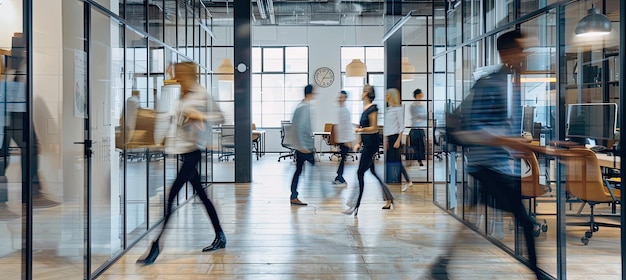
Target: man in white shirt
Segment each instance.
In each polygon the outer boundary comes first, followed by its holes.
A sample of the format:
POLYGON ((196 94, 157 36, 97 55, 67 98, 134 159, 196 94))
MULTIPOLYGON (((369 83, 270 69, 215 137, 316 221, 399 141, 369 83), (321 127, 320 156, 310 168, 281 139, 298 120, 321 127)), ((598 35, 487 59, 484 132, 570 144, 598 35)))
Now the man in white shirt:
POLYGON ((336 177, 333 183, 337 185, 346 185, 346 181, 343 177, 344 165, 347 154, 351 149, 354 138, 354 126, 351 121, 351 113, 344 103, 347 99, 347 92, 342 90, 339 95, 338 99, 339 107, 339 118, 338 122, 334 127, 335 142, 339 143, 340 153, 341 157, 336 177))
POLYGON ((427 129, 427 111, 426 104, 424 101, 424 94, 421 89, 417 89, 413 92, 415 100, 410 106, 411 118, 411 125, 412 127, 409 134, 410 141, 414 154, 412 158, 418 160, 420 167, 420 169, 425 170, 426 168, 423 163, 425 159, 425 153, 426 149, 424 140, 425 134, 425 129, 427 129))

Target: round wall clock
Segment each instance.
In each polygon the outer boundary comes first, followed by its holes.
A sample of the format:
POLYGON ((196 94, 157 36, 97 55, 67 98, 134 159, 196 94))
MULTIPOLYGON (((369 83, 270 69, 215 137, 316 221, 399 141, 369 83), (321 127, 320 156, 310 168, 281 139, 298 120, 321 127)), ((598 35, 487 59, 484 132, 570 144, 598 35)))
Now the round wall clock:
POLYGON ((321 67, 314 71, 314 80, 317 85, 324 88, 328 87, 334 83, 334 79, 335 79, 334 73, 330 68, 326 67, 321 67))

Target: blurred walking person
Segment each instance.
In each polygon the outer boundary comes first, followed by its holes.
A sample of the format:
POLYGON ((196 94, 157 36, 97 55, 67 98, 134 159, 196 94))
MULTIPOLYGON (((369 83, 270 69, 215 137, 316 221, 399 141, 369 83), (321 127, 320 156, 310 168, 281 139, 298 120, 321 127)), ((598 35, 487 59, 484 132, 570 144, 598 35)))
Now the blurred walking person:
POLYGON ((427 129, 427 109, 426 104, 424 101, 424 94, 421 89, 417 88, 413 93, 415 100, 410 104, 411 122, 411 129, 409 133, 410 144, 412 152, 412 160, 417 160, 422 171, 426 169, 423 162, 426 158, 425 156, 426 152, 425 137, 425 129, 427 129))
POLYGON ((176 116, 183 121, 177 124, 176 131, 174 153, 182 157, 183 163, 169 192, 166 207, 166 214, 162 229, 157 237, 153 242, 150 251, 146 257, 136 262, 144 264, 153 264, 161 251, 159 243, 171 216, 174 201, 184 184, 189 181, 205 207, 213 226, 216 237, 210 246, 202 248, 203 253, 226 247, 226 238, 222 228, 215 208, 202 187, 199 174, 196 168, 201 159, 201 151, 198 145, 199 135, 193 127, 205 127, 203 123, 213 117, 207 104, 214 104, 209 99, 208 92, 197 81, 198 76, 197 65, 191 62, 182 62, 174 65, 174 78, 181 85, 181 94, 178 109, 176 116))
POLYGON ((375 98, 375 92, 372 86, 366 84, 363 89, 362 98, 364 106, 359 123, 359 128, 356 128, 355 132, 360 135, 360 141, 352 148, 356 153, 362 147, 361 156, 357 172, 357 176, 359 185, 359 192, 356 201, 348 210, 344 211, 344 214, 357 216, 363 194, 364 186, 364 175, 368 168, 380 184, 383 192, 383 199, 386 200, 386 205, 381 209, 391 209, 393 202, 393 196, 388 187, 375 172, 374 161, 374 157, 378 151, 380 143, 380 138, 377 121, 378 117, 378 107, 373 102, 375 98))
MULTIPOLYGON (((401 191, 403 192, 413 185, 411 180, 402 162, 401 152, 400 149, 402 142, 404 127, 404 111, 401 102, 400 93, 396 88, 391 88, 386 91, 385 99, 388 106, 386 107, 385 114, 385 124, 383 129, 383 133, 387 141, 386 153, 385 155, 387 164, 392 166, 391 170, 399 171, 406 181, 406 183, 402 185, 401 191)), ((396 176, 396 174, 391 174, 391 176, 396 176)))
POLYGON ((304 164, 307 161, 314 165, 315 164, 314 147, 315 149, 313 134, 311 124, 311 101, 314 97, 314 87, 310 84, 304 87, 304 98, 300 104, 296 107, 292 117, 292 124, 291 128, 295 134, 293 147, 295 148, 296 167, 291 184, 291 188, 290 205, 304 206, 309 205, 301 201, 298 197, 299 194, 297 190, 300 176, 303 170, 304 164))
MULTIPOLYGON (((534 221, 530 218, 521 198, 521 187, 520 174, 515 174, 510 165, 510 155, 507 148, 528 152, 532 152, 532 148, 521 142, 512 128, 507 108, 510 101, 507 97, 507 88, 512 82, 509 77, 510 74, 520 73, 527 54, 522 50, 529 45, 530 39, 518 30, 514 30, 501 35, 497 40, 497 47, 503 65, 494 72, 485 77, 478 79, 472 89, 473 98, 463 106, 463 130, 452 136, 461 140, 467 145, 467 172, 478 181, 481 191, 488 196, 488 200, 494 201, 493 207, 514 214, 515 220, 522 226, 530 268, 536 275, 537 279, 545 279, 538 268, 534 236, 533 237, 534 221)), ((431 276, 436 279, 448 279, 447 267, 463 229, 462 227, 450 244, 445 255, 441 256, 431 267, 430 272, 431 276)))
POLYGON ((338 99, 339 105, 339 116, 338 123, 334 127, 335 142, 338 143, 340 151, 340 162, 337 171, 337 176, 335 177, 334 184, 337 185, 345 186, 346 182, 343 176, 345 163, 347 154, 352 147, 352 143, 354 140, 354 127, 351 121, 351 114, 345 103, 347 99, 347 91, 342 90, 339 95, 338 99))

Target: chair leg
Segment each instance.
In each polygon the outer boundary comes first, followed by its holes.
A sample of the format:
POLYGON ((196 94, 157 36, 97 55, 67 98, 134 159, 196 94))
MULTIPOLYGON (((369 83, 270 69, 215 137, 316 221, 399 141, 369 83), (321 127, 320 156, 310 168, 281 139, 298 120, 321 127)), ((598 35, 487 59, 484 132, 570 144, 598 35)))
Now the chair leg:
POLYGON ((585 235, 581 238, 581 242, 585 245, 587 245, 589 241, 589 239, 593 237, 593 232, 597 232, 599 229, 598 225, 596 225, 594 218, 594 209, 595 204, 593 203, 589 203, 590 207, 590 214, 589 227, 589 231, 585 232, 585 235))

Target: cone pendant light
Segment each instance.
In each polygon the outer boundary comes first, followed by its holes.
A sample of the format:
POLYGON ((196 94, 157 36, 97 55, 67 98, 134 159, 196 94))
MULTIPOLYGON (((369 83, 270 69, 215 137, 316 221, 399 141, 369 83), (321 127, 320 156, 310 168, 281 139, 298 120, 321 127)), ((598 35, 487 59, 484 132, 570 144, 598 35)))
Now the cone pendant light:
POLYGON ((234 80, 234 67, 232 61, 228 58, 224 58, 221 64, 217 69, 216 73, 221 75, 218 75, 218 79, 221 80, 225 81, 234 80))
POLYGON ((365 64, 359 59, 353 59, 351 63, 349 63, 346 67, 346 77, 365 77, 367 72, 367 68, 365 64))
POLYGON ((402 63, 401 67, 402 71, 402 80, 405 81, 412 81, 414 78, 415 66, 414 66, 409 62, 409 58, 407 57, 402 57, 402 63))

